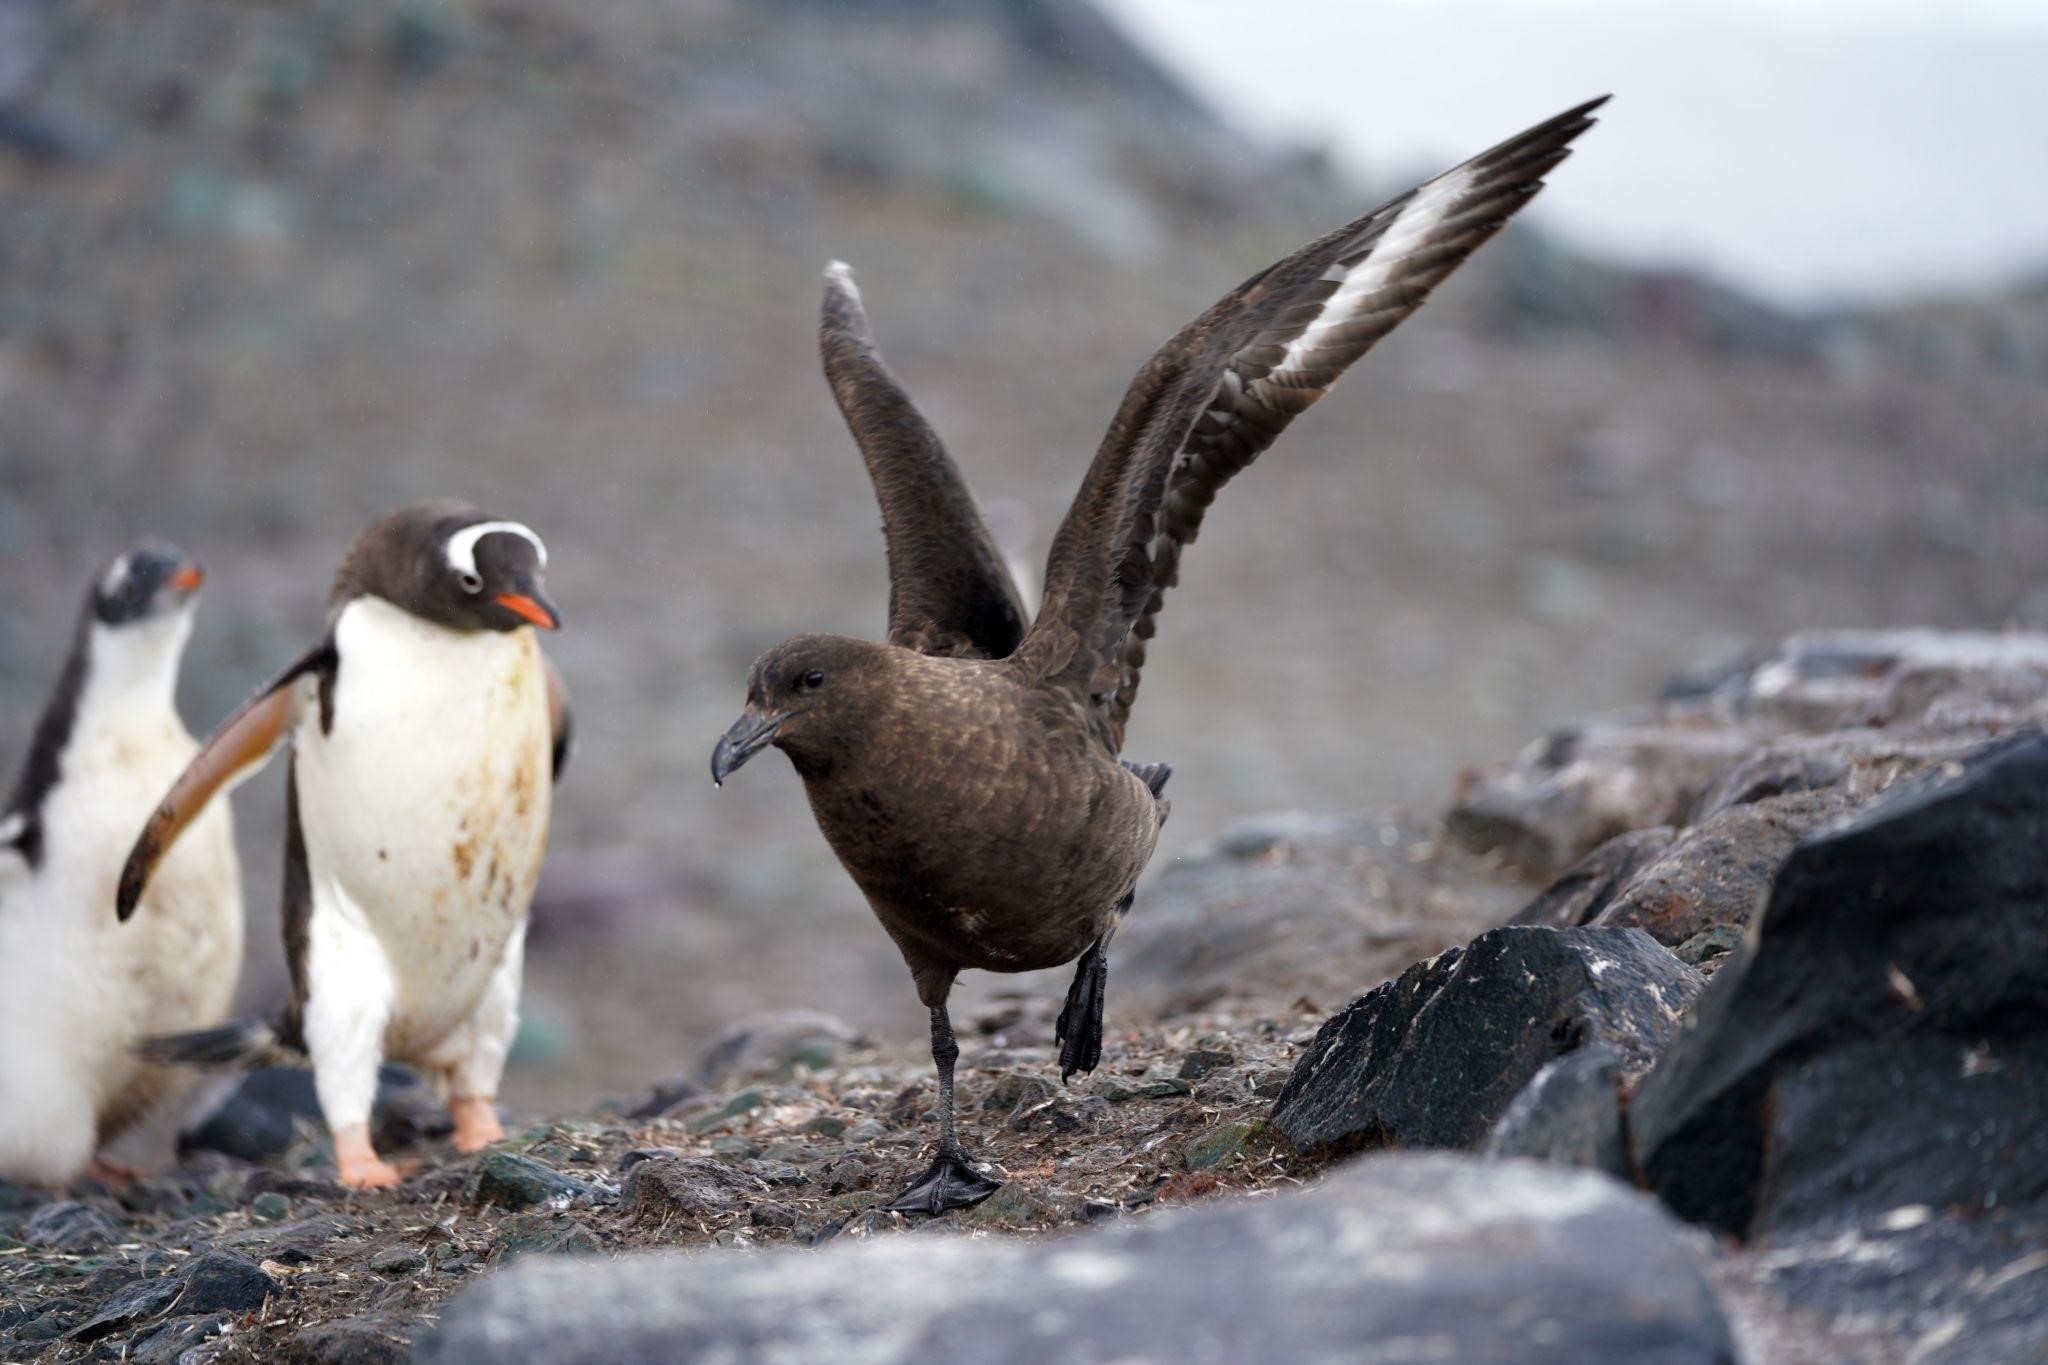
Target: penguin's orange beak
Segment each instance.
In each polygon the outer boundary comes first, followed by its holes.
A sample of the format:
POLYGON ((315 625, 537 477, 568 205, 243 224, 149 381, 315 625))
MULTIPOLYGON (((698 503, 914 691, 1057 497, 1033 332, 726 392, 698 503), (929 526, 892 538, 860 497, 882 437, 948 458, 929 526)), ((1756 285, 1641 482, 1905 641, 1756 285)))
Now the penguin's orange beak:
POLYGON ((494 597, 496 603, 541 629, 552 631, 560 627, 560 616, 544 600, 532 595, 520 593, 505 593, 494 597))
POLYGON ((197 589, 204 582, 204 572, 197 564, 188 562, 174 571, 164 580, 167 587, 175 590, 188 591, 197 589))

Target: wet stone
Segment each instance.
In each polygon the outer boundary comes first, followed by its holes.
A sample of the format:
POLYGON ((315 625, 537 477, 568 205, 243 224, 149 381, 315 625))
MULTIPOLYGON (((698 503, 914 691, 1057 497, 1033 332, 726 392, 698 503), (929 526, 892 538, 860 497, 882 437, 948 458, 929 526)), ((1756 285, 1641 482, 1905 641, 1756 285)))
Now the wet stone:
POLYGON ((257 1195, 249 1204, 249 1211, 252 1217, 262 1221, 275 1222, 289 1217, 292 1210, 291 1201, 284 1195, 273 1190, 257 1195))
POLYGON ((1101 1096, 1113 1103, 1121 1103, 1133 1100, 1163 1098, 1190 1094, 1193 1088, 1189 1082, 1178 1078, 1129 1080, 1112 1077, 1101 1083, 1101 1096))
POLYGON ((1178 1079, 1192 1082, 1203 1078, 1236 1062, 1235 1054, 1227 1050, 1197 1049, 1188 1053, 1182 1062, 1177 1074, 1178 1079))
POLYGON ((1253 1119, 1223 1124, 1211 1129, 1189 1144, 1184 1154, 1184 1164, 1189 1171, 1202 1171, 1236 1164, 1242 1157, 1248 1145, 1266 1133, 1266 1120, 1253 1119))
POLYGON ((169 1319, 137 1333, 125 1345, 125 1359, 133 1365, 175 1365, 186 1352, 221 1333, 230 1320, 219 1313, 185 1315, 169 1319))
POLYGON ((754 1206, 749 1215, 749 1220, 756 1228, 793 1228, 796 1220, 794 1211, 787 1203, 765 1202, 754 1206))
POLYGON ((545 1204, 564 1206, 573 1201, 590 1200, 595 1192, 589 1185, 564 1175, 533 1159, 506 1152, 491 1152, 480 1163, 471 1190, 472 1202, 515 1210, 545 1204))
POLYGON ((268 1296, 278 1288, 277 1283, 252 1259, 232 1251, 213 1249, 198 1257, 183 1275, 184 1295, 178 1306, 190 1314, 221 1311, 244 1312, 260 1308, 268 1296))
POLYGON ((68 1334, 72 1340, 89 1343, 129 1329, 167 1311, 180 1297, 183 1285, 177 1278, 161 1277, 133 1284, 117 1292, 68 1334))
POLYGON ((373 1255, 367 1262, 368 1269, 378 1274, 395 1277, 409 1275, 425 1266, 425 1256, 420 1252, 411 1248, 394 1246, 382 1249, 373 1255))
POLYGON ((56 1201, 40 1207, 30 1216, 22 1232, 22 1239, 30 1245, 52 1250, 75 1253, 93 1250, 117 1239, 119 1230, 114 1220, 101 1210, 79 1201, 56 1201))
POLYGON ((827 1194, 837 1194, 867 1189, 874 1184, 874 1174, 867 1162, 856 1156, 847 1155, 828 1163, 818 1176, 819 1182, 827 1194))

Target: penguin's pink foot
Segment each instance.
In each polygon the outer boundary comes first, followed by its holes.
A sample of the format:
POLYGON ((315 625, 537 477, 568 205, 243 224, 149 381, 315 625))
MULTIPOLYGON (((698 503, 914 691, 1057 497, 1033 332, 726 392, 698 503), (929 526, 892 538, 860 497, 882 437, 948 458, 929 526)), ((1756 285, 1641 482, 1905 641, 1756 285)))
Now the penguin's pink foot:
POLYGON ((381 1189, 395 1187, 403 1177, 400 1169, 379 1157, 371 1145, 366 1125, 334 1132, 334 1144, 340 1184, 352 1189, 381 1189))
POLYGON ((476 1097, 454 1097, 449 1103, 450 1114, 454 1123, 453 1144, 460 1153, 471 1154, 506 1137, 492 1099, 476 1097))
POLYGON ((103 1156, 95 1156, 82 1173, 83 1177, 96 1180, 113 1187, 124 1187, 141 1178, 141 1172, 127 1165, 103 1156))

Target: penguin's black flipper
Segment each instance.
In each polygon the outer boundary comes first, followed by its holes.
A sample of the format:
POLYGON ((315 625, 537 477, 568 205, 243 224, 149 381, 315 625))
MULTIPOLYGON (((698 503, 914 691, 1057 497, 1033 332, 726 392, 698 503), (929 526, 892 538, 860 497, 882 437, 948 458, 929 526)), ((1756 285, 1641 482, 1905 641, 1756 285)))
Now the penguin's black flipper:
POLYGON ((1092 944, 1078 961, 1075 976, 1056 1026, 1056 1039, 1061 1045, 1059 1061, 1063 1085, 1073 1074, 1091 1072, 1100 1061, 1102 1048, 1102 1025, 1107 976, 1107 948, 1114 928, 1092 944))
POLYGON ((251 1016, 209 1029, 143 1038, 132 1047, 135 1055, 149 1061, 207 1068, 252 1068, 276 1065, 306 1065, 305 1054, 284 1042, 277 1027, 261 1018, 251 1016))
POLYGON ((542 657, 545 666, 552 738, 552 779, 558 782, 566 765, 572 748, 573 736, 573 714, 566 685, 554 663, 543 652, 542 657))
POLYGON ((325 641, 295 662, 221 725, 183 772, 145 826, 123 868, 115 905, 120 921, 131 917, 156 867, 186 827, 200 815, 214 796, 250 775, 288 738, 302 698, 302 681, 319 680, 325 707, 338 657, 330 641, 325 641))

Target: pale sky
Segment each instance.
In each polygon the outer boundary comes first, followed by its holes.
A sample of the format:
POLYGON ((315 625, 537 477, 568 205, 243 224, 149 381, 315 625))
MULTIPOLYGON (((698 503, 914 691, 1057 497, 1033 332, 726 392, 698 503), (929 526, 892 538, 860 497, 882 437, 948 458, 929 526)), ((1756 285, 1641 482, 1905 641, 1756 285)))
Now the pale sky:
POLYGON ((1704 265, 1732 281, 1794 303, 1973 290, 2048 270, 2048 0, 1265 0, 1102 0, 1106 7, 1224 113, 1259 133, 1324 144, 1376 190, 1441 169, 1562 108, 1604 91, 1616 97, 1545 194, 1537 212, 1579 242, 1637 261, 1704 265))

